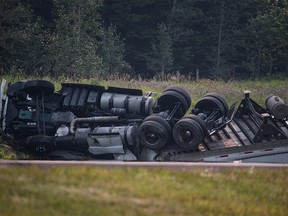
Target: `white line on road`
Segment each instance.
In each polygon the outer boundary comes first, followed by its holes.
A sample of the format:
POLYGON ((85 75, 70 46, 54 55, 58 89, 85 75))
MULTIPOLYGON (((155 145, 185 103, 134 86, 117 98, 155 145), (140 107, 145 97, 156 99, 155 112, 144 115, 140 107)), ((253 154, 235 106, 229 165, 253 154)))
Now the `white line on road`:
POLYGON ((121 161, 62 161, 28 160, 0 160, 0 165, 25 166, 29 165, 42 166, 48 167, 51 166, 98 166, 110 168, 137 167, 142 168, 157 168, 178 169, 183 170, 199 168, 221 169, 230 168, 260 168, 281 169, 288 169, 288 164, 270 163, 243 163, 239 162, 225 163, 216 163, 194 162, 149 162, 139 161, 135 162, 121 161))

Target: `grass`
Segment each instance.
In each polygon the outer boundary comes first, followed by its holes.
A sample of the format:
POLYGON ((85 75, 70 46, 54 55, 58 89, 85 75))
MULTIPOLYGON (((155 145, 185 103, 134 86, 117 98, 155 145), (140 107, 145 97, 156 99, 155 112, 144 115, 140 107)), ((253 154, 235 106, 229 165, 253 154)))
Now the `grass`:
MULTIPOLYGON (((12 149, 13 148, 7 145, 0 144, 0 158, 5 159, 18 159, 17 152, 12 149)), ((2 141, 1 141, 2 143, 4 142, 2 141)))
POLYGON ((199 169, 182 171, 178 170, 150 169, 138 168, 108 169, 90 166, 86 167, 65 167, 43 168, 31 166, 25 167, 12 167, 0 166, 0 187, 0 215, 7 215, 85 215, 215 215, 259 215, 263 216, 268 215, 286 216, 288 211, 288 170, 238 170, 234 169, 219 171, 215 171, 207 169, 199 169))
POLYGON ((2 134, 0 136, 0 159, 9 159, 13 160, 22 159, 29 159, 29 155, 26 154, 18 150, 12 148, 13 144, 12 144, 11 140, 7 139, 3 139, 3 138, 7 138, 2 134))

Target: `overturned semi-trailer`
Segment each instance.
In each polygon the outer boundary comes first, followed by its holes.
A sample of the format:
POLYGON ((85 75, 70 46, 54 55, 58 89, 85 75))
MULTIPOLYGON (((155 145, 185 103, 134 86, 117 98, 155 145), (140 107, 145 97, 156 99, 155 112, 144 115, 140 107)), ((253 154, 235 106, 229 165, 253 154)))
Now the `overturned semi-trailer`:
POLYGON ((143 94, 142 90, 93 85, 69 83, 63 83, 61 89, 56 92, 53 83, 45 80, 36 80, 22 81, 9 84, 5 94, 4 93, 6 83, 3 79, 1 87, 1 100, 0 104, 1 124, 1 129, 7 136, 12 137, 17 145, 39 157, 49 159, 88 159, 143 160, 176 161, 208 161, 212 162, 240 160, 244 161, 288 163, 288 107, 280 97, 273 95, 268 96, 265 109, 256 103, 250 96, 250 91, 244 91, 244 98, 236 110, 235 103, 229 108, 224 97, 216 93, 205 94, 195 105, 190 113, 187 113, 191 105, 191 97, 186 90, 177 86, 173 86, 166 88, 156 101, 153 97, 153 93, 149 92, 143 94))

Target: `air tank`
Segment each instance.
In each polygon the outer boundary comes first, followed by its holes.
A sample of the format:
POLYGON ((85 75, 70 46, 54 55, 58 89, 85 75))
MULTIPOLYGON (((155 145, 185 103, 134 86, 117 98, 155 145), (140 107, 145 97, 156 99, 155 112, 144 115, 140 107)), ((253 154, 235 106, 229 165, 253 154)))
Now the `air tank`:
POLYGON ((127 114, 135 114, 147 116, 152 114, 152 109, 155 103, 154 99, 152 97, 138 96, 129 95, 123 94, 118 94, 106 92, 102 94, 100 102, 100 108, 103 110, 110 110, 114 108, 118 108, 125 109, 127 114))
POLYGON ((266 99, 266 106, 270 113, 277 119, 283 119, 287 117, 288 117, 288 105, 284 103, 284 102, 279 96, 271 95, 266 99))
POLYGON ((125 146, 135 146, 137 143, 137 130, 136 126, 119 126, 115 127, 111 126, 113 127, 98 127, 94 128, 92 132, 88 135, 87 140, 89 146, 88 151, 93 154, 96 155, 113 153, 111 154, 124 154, 125 152, 125 146))
POLYGON ((116 134, 120 135, 123 144, 125 145, 129 145, 131 146, 136 144, 137 130, 136 126, 112 126, 110 127, 98 127, 94 128, 92 132, 89 136, 88 142, 91 142, 91 137, 95 136, 95 137, 99 136, 106 135, 106 140, 103 139, 103 143, 101 143, 105 146, 107 146, 111 145, 113 137, 112 135, 116 135, 116 134))

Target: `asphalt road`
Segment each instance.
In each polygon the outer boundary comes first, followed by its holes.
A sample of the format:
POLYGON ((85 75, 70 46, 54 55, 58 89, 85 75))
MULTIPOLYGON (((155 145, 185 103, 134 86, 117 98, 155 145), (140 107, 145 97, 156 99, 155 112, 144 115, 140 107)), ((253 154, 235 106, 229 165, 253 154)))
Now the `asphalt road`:
POLYGON ((192 162, 144 162, 110 161, 59 161, 37 160, 0 160, 0 166, 32 166, 30 165, 37 166, 45 167, 60 166, 93 166, 109 168, 123 168, 127 167, 131 168, 135 167, 136 168, 163 168, 180 170, 197 169, 229 169, 233 168, 238 169, 261 169, 265 168, 272 169, 288 169, 288 164, 264 163, 242 163, 237 161, 230 163, 214 163, 192 162))

